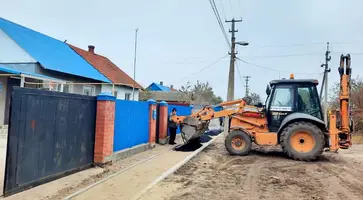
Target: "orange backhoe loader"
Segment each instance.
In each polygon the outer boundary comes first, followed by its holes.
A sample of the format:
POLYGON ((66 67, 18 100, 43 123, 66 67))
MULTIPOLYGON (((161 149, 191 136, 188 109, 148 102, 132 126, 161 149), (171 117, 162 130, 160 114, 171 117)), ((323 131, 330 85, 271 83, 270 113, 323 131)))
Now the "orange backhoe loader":
POLYGON ((258 145, 280 145, 285 153, 293 159, 306 161, 315 160, 322 154, 324 150, 328 151, 337 152, 340 148, 345 149, 351 146, 351 135, 352 129, 350 125, 351 119, 349 112, 350 82, 351 78, 350 55, 341 55, 339 71, 340 77, 340 97, 339 122, 337 122, 335 111, 329 111, 328 123, 323 122, 323 114, 317 89, 318 81, 311 79, 294 79, 293 73, 289 79, 275 80, 271 81, 267 86, 266 90, 267 98, 264 105, 250 105, 252 99, 246 98, 229 102, 220 103, 220 106, 224 107, 233 106, 224 110, 215 112, 211 106, 207 106, 189 116, 174 116, 173 120, 181 125, 181 135, 186 143, 198 139, 207 130, 210 120, 214 118, 229 117, 229 128, 228 133, 225 139, 225 146, 228 152, 233 155, 247 155, 251 149, 253 142, 258 145))

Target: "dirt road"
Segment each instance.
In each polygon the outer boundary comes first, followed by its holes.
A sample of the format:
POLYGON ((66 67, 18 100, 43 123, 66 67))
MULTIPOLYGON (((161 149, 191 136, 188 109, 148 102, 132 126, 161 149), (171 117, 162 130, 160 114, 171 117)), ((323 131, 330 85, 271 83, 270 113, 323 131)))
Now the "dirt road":
POLYGON ((339 154, 325 153, 323 157, 318 161, 309 163, 290 160, 277 148, 271 149, 255 147, 251 155, 243 157, 229 156, 224 147, 222 136, 215 143, 206 148, 202 153, 178 170, 176 173, 154 187, 140 199, 190 200, 196 199, 201 200, 247 199, 252 200, 256 199, 267 200, 275 199, 298 200, 325 199, 329 200, 342 199, 358 200, 363 198, 363 145, 354 145, 350 150, 341 150, 339 154))

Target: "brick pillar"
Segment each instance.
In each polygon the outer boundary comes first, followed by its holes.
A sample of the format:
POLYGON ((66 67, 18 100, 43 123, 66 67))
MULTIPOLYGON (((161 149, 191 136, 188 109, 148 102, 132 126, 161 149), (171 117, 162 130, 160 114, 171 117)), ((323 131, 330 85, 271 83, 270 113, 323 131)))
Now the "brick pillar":
POLYGON ((106 158, 112 155, 113 151, 114 128, 115 108, 115 102, 116 98, 109 93, 102 93, 97 96, 97 102, 96 125, 95 141, 94 158, 94 164, 102 164, 106 163, 106 158))
POLYGON ((159 104, 159 114, 158 112, 159 118, 159 125, 158 123, 159 129, 159 143, 161 144, 165 144, 167 143, 168 127, 168 105, 165 101, 161 101, 159 104))
POLYGON ((156 102, 154 100, 150 99, 148 100, 149 104, 149 144, 152 148, 153 147, 155 146, 156 136, 156 102))

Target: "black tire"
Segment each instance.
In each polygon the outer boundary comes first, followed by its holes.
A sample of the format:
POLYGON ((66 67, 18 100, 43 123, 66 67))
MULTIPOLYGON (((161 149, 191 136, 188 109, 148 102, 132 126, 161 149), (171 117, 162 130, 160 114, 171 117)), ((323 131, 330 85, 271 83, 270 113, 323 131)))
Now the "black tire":
POLYGON ((247 155, 250 151, 252 147, 252 143, 251 138, 248 134, 240 130, 232 130, 227 136, 225 139, 225 147, 230 154, 233 155, 237 155, 242 156, 247 155), (237 149, 233 147, 232 140, 238 140, 242 141, 243 145, 242 143, 243 147, 241 149, 237 149))
POLYGON ((283 131, 280 136, 280 144, 284 152, 291 158, 296 159, 294 160, 309 161, 316 160, 323 152, 325 144, 324 134, 320 128, 313 124, 308 122, 294 122, 285 127, 283 131), (303 132, 303 136, 300 140, 299 137, 295 134, 303 132), (301 147, 306 149, 297 152, 296 147, 301 147), (298 141, 295 140, 298 139, 298 140, 299 144, 298 146, 291 144, 298 141), (309 140, 314 142, 309 144, 309 140), (306 139, 306 143, 304 145, 305 139, 306 139), (306 138, 304 138, 306 134, 306 138), (306 151, 308 149, 311 150, 306 151), (302 146, 305 145, 305 147, 302 146), (311 145, 311 149, 310 148, 311 145))

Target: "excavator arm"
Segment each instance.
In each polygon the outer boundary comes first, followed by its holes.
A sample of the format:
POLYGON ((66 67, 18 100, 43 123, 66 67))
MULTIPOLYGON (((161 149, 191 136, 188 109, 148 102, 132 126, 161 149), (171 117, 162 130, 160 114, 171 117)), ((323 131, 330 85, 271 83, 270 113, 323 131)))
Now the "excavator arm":
MULTIPOLYGON (((260 116, 260 115, 254 106, 250 106, 251 108, 247 105, 250 102, 247 98, 241 99, 232 101, 224 102, 218 105, 224 107, 224 109, 220 111, 216 111, 210 106, 205 106, 201 109, 193 113, 189 116, 173 116, 172 120, 180 125, 181 129, 181 134, 185 143, 186 143, 196 138, 199 138, 208 128, 210 120, 217 118, 225 117, 234 115, 234 119, 239 117, 235 116, 236 113, 249 115, 260 116), (253 113, 250 113, 252 107, 253 109, 253 113)), ((255 126, 261 126, 261 124, 241 118, 240 120, 248 124, 255 126)))
POLYGON ((335 115, 337 115, 335 110, 330 111, 329 123, 330 147, 330 151, 336 151, 340 148, 345 149, 352 145, 351 140, 351 117, 350 113, 351 107, 350 103, 351 75, 352 70, 350 66, 351 62, 350 54, 346 55, 348 56, 341 55, 340 61, 340 65, 338 69, 340 76, 340 86, 339 99, 340 103, 339 114, 340 119, 338 123, 335 115))
POLYGON ((199 120, 200 121, 208 121, 214 118, 226 117, 235 113, 241 108, 245 105, 245 101, 242 99, 238 100, 237 100, 226 102, 224 102, 218 105, 223 107, 227 106, 231 106, 238 105, 238 110, 230 110, 232 109, 219 111, 216 112, 212 107, 208 105, 193 113, 189 116, 173 116, 172 119, 175 122, 179 124, 183 124, 183 122, 187 117, 191 117, 199 120))

